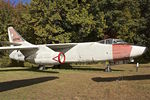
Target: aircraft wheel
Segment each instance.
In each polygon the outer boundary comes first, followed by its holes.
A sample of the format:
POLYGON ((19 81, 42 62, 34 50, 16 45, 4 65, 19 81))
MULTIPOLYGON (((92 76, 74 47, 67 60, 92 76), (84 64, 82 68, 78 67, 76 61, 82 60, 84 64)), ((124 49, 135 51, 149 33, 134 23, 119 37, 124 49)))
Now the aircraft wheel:
POLYGON ((44 65, 39 65, 39 70, 45 70, 46 69, 44 65))
POLYGON ((109 67, 111 66, 109 66, 105 68, 105 72, 111 72, 113 70, 109 67))

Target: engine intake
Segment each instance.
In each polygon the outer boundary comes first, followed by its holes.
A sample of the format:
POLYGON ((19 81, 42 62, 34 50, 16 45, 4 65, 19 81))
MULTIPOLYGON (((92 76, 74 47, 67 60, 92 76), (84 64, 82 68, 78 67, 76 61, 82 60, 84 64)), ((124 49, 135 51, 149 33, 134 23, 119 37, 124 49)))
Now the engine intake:
POLYGON ((57 56, 52 59, 60 63, 61 64, 65 63, 65 58, 66 60, 65 55, 63 52, 59 52, 58 56, 57 56))

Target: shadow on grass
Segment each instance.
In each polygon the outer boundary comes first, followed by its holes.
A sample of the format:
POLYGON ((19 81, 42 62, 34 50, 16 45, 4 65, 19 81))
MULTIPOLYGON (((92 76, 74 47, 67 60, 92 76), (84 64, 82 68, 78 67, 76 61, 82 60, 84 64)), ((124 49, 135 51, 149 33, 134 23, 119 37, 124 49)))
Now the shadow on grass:
POLYGON ((10 69, 2 68, 1 68, 0 72, 4 72, 13 71, 31 71, 36 72, 49 73, 60 73, 56 71, 52 71, 40 70, 36 67, 30 67, 22 68, 18 68, 14 69, 13 67, 6 67, 10 69))
POLYGON ((108 82, 117 81, 130 80, 128 81, 135 80, 150 80, 150 75, 133 75, 131 76, 127 76, 113 77, 103 77, 105 78, 101 77, 96 77, 92 78, 93 81, 98 82, 108 82))
MULTIPOLYGON (((53 68, 54 69, 60 69, 71 70, 75 70, 88 71, 105 71, 105 69, 101 68, 90 68, 87 66, 88 67, 76 66, 74 67, 67 67, 53 68)), ((120 70, 112 69, 112 71, 123 71, 125 70, 120 70)))
POLYGON ((1 82, 0 85, 0 92, 6 91, 19 88, 28 86, 40 83, 53 80, 56 79, 58 79, 58 77, 52 76, 48 77, 42 77, 29 79, 17 80, 5 82, 1 82))

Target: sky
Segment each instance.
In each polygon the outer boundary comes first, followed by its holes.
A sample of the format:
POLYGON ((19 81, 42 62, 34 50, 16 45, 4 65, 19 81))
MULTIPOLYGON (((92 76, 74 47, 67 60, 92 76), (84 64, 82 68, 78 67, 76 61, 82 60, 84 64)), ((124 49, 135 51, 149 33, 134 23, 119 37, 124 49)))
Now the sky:
POLYGON ((31 0, 10 0, 11 3, 15 3, 16 4, 20 1, 21 1, 25 4, 26 3, 30 3, 31 0))

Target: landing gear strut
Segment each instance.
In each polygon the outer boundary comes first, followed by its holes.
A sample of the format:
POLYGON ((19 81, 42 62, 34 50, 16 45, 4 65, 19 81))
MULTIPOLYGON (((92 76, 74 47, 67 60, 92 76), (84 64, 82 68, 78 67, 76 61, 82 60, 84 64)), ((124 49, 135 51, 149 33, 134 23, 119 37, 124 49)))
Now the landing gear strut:
POLYGON ((108 67, 105 68, 105 72, 111 72, 112 70, 110 65, 109 62, 106 62, 106 66, 108 67))
POLYGON ((45 65, 39 65, 38 69, 41 70, 45 70, 45 68, 46 70, 45 65))

